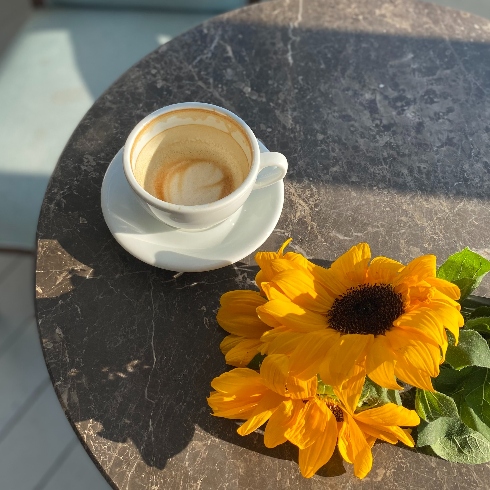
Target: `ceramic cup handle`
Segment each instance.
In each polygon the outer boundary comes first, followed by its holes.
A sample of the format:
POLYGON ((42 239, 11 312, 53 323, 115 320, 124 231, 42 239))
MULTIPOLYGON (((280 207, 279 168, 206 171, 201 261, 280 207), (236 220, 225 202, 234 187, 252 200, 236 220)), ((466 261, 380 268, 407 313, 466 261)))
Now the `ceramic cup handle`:
POLYGON ((260 154, 260 163, 259 170, 254 189, 259 189, 271 185, 284 178, 288 169, 288 163, 286 158, 283 154, 276 152, 264 152, 260 154))

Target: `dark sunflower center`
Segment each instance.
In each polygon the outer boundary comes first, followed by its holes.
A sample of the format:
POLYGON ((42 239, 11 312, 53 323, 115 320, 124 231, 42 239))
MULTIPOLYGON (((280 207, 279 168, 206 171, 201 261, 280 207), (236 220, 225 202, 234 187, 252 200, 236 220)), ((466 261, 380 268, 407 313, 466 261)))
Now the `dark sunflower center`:
POLYGON ((328 407, 335 417, 337 422, 341 422, 344 420, 343 416, 343 412, 342 410, 337 404, 329 402, 326 402, 327 407, 328 407))
POLYGON ((365 334, 382 335, 392 328, 394 320, 404 313, 403 303, 401 294, 395 292, 392 285, 386 284, 367 284, 348 289, 346 293, 336 299, 327 315, 330 327, 344 334, 365 334))

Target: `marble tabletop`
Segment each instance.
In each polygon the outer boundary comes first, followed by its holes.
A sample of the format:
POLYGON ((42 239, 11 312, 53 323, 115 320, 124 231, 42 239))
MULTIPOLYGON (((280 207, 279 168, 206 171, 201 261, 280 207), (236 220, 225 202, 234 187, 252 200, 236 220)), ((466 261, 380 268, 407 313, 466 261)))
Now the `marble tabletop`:
MULTIPOLYGON (((335 457, 310 480, 300 477, 295 447, 286 444, 266 450, 260 433, 241 438, 233 421, 212 417, 206 402, 211 379, 227 369, 218 346, 225 334, 215 321, 220 295, 228 290, 252 287, 257 268, 251 255, 236 264, 212 272, 176 274, 141 263, 118 245, 106 226, 100 206, 101 183, 107 167, 136 123, 153 110, 178 101, 202 101, 222 106, 241 116, 270 149, 283 152, 291 167, 285 181, 285 206, 276 228, 261 250, 276 250, 287 237, 293 237, 292 248, 323 265, 360 241, 368 241, 375 255, 385 255, 404 262, 424 253, 436 253, 439 262, 465 246, 489 257, 490 184, 490 22, 465 13, 411 0, 285 0, 262 3, 216 17, 155 50, 124 74, 91 108, 72 136, 61 157, 45 196, 38 227, 37 276, 37 317, 46 363, 65 413, 95 463, 114 488, 132 490, 179 489, 332 489, 336 488, 425 489, 488 488, 490 465, 458 465, 387 443, 375 444, 373 470, 363 482, 354 478, 351 467, 335 457)), ((480 286, 479 294, 490 296, 488 280, 480 286)))

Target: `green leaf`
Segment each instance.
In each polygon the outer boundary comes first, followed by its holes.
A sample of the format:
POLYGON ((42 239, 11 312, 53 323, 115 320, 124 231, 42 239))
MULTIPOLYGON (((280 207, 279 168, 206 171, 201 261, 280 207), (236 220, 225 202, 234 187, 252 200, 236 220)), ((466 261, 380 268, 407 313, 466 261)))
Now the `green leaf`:
POLYGON ((475 430, 483 435, 486 439, 490 441, 490 427, 481 420, 470 406, 464 404, 461 409, 461 420, 470 428, 475 430))
POLYGON ((430 422, 421 421, 417 430, 417 447, 431 446, 446 436, 449 428, 452 427, 456 419, 451 417, 442 417, 430 422))
POLYGON ((446 354, 446 362, 456 369, 461 369, 468 366, 490 367, 490 349, 486 341, 479 333, 474 330, 460 330, 459 342, 457 346, 449 345, 446 354))
POLYGON ((478 367, 468 367, 458 371, 451 369, 446 366, 442 366, 438 377, 433 380, 435 389, 453 398, 458 408, 460 415, 464 410, 465 406, 469 406, 479 418, 484 423, 490 427, 490 369, 478 367))
POLYGON ((437 277, 444 279, 453 283, 459 287, 461 291, 461 302, 477 288, 483 278, 490 270, 490 261, 467 248, 450 256, 442 266, 437 270, 437 277))
POLYGON ((393 403, 397 405, 402 405, 399 391, 383 388, 368 378, 366 376, 359 403, 359 407, 364 404, 370 407, 381 405, 388 403, 393 403))
POLYGON ((490 317, 490 306, 480 306, 475 309, 471 314, 470 318, 490 317))
POLYGON ((483 335, 490 335, 490 317, 474 317, 466 321, 464 328, 476 331, 483 335))
POLYGON ((481 307, 490 307, 490 298, 482 297, 480 296, 470 295, 462 301, 460 301, 461 305, 465 307, 466 308, 473 310, 477 309, 481 307))
POLYGON ((444 459, 453 462, 472 464, 478 464, 490 461, 490 441, 478 432, 465 425, 462 421, 456 418, 448 417, 441 417, 431 422, 422 422, 419 427, 417 441, 417 446, 425 446, 429 445, 436 454, 444 459))
POLYGON ((490 461, 490 442, 480 433, 468 427, 459 420, 455 420, 454 424, 449 428, 447 436, 431 445, 432 450, 439 456, 449 461, 453 462, 469 464, 478 464, 485 463, 490 461))
POLYGON ((333 390, 333 387, 323 382, 317 374, 318 381, 317 390, 317 394, 322 395, 324 395, 329 397, 336 398, 336 396, 333 390))
POLYGON ((442 365, 440 369, 440 373, 438 377, 433 380, 433 386, 437 391, 454 397, 457 393, 463 390, 463 386, 467 378, 473 375, 479 368, 469 367, 459 370, 455 370, 446 365, 442 365))
POLYGON ((422 419, 430 422, 442 417, 453 417, 458 418, 459 416, 456 404, 452 398, 442 393, 436 392, 433 393, 422 389, 417 389, 416 392, 415 407, 418 414, 422 419))
POLYGON ((490 441, 490 369, 479 367, 468 367, 458 371, 451 369, 446 366, 442 366, 439 375, 434 381, 434 386, 438 391, 443 392, 454 400, 459 412, 461 420, 470 428, 475 430, 480 433, 490 441))
POLYGON ((471 295, 466 298, 460 302, 461 306, 461 313, 465 319, 465 320, 473 318, 482 317, 490 317, 490 298, 488 298, 477 296, 471 295))
POLYGON ((465 405, 466 405, 472 409, 477 417, 486 425, 490 428, 490 370, 482 368, 475 368, 472 374, 465 381, 462 385, 462 389, 459 393, 461 400, 460 406, 461 404, 460 413, 465 405))
POLYGON ((262 363, 266 356, 259 353, 252 358, 252 359, 247 366, 249 368, 254 370, 259 371, 262 363))

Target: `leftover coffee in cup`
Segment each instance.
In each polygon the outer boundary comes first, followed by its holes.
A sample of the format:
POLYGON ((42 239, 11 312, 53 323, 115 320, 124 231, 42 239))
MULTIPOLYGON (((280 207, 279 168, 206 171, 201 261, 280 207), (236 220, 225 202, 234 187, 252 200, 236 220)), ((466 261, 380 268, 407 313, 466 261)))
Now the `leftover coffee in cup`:
MULTIPOLYGON (((241 146, 229 133, 213 127, 196 124, 188 124, 167 129, 153 137, 143 148, 137 157, 133 172, 138 183, 149 193, 160 200, 179 205, 195 205, 208 204, 223 198, 235 191, 244 181, 250 170, 250 162, 241 146)), ((192 112, 188 115, 192 117, 192 112)))
POLYGON ((157 218, 174 227, 185 229, 204 229, 225 220, 240 208, 253 190, 273 184, 285 176, 287 169, 287 160, 281 153, 260 153, 257 140, 250 128, 237 116, 223 108, 203 103, 182 103, 161 109, 148 116, 136 126, 129 136, 124 149, 123 164, 126 177, 133 190, 142 202, 157 218), (259 172, 269 166, 267 172, 259 172))

